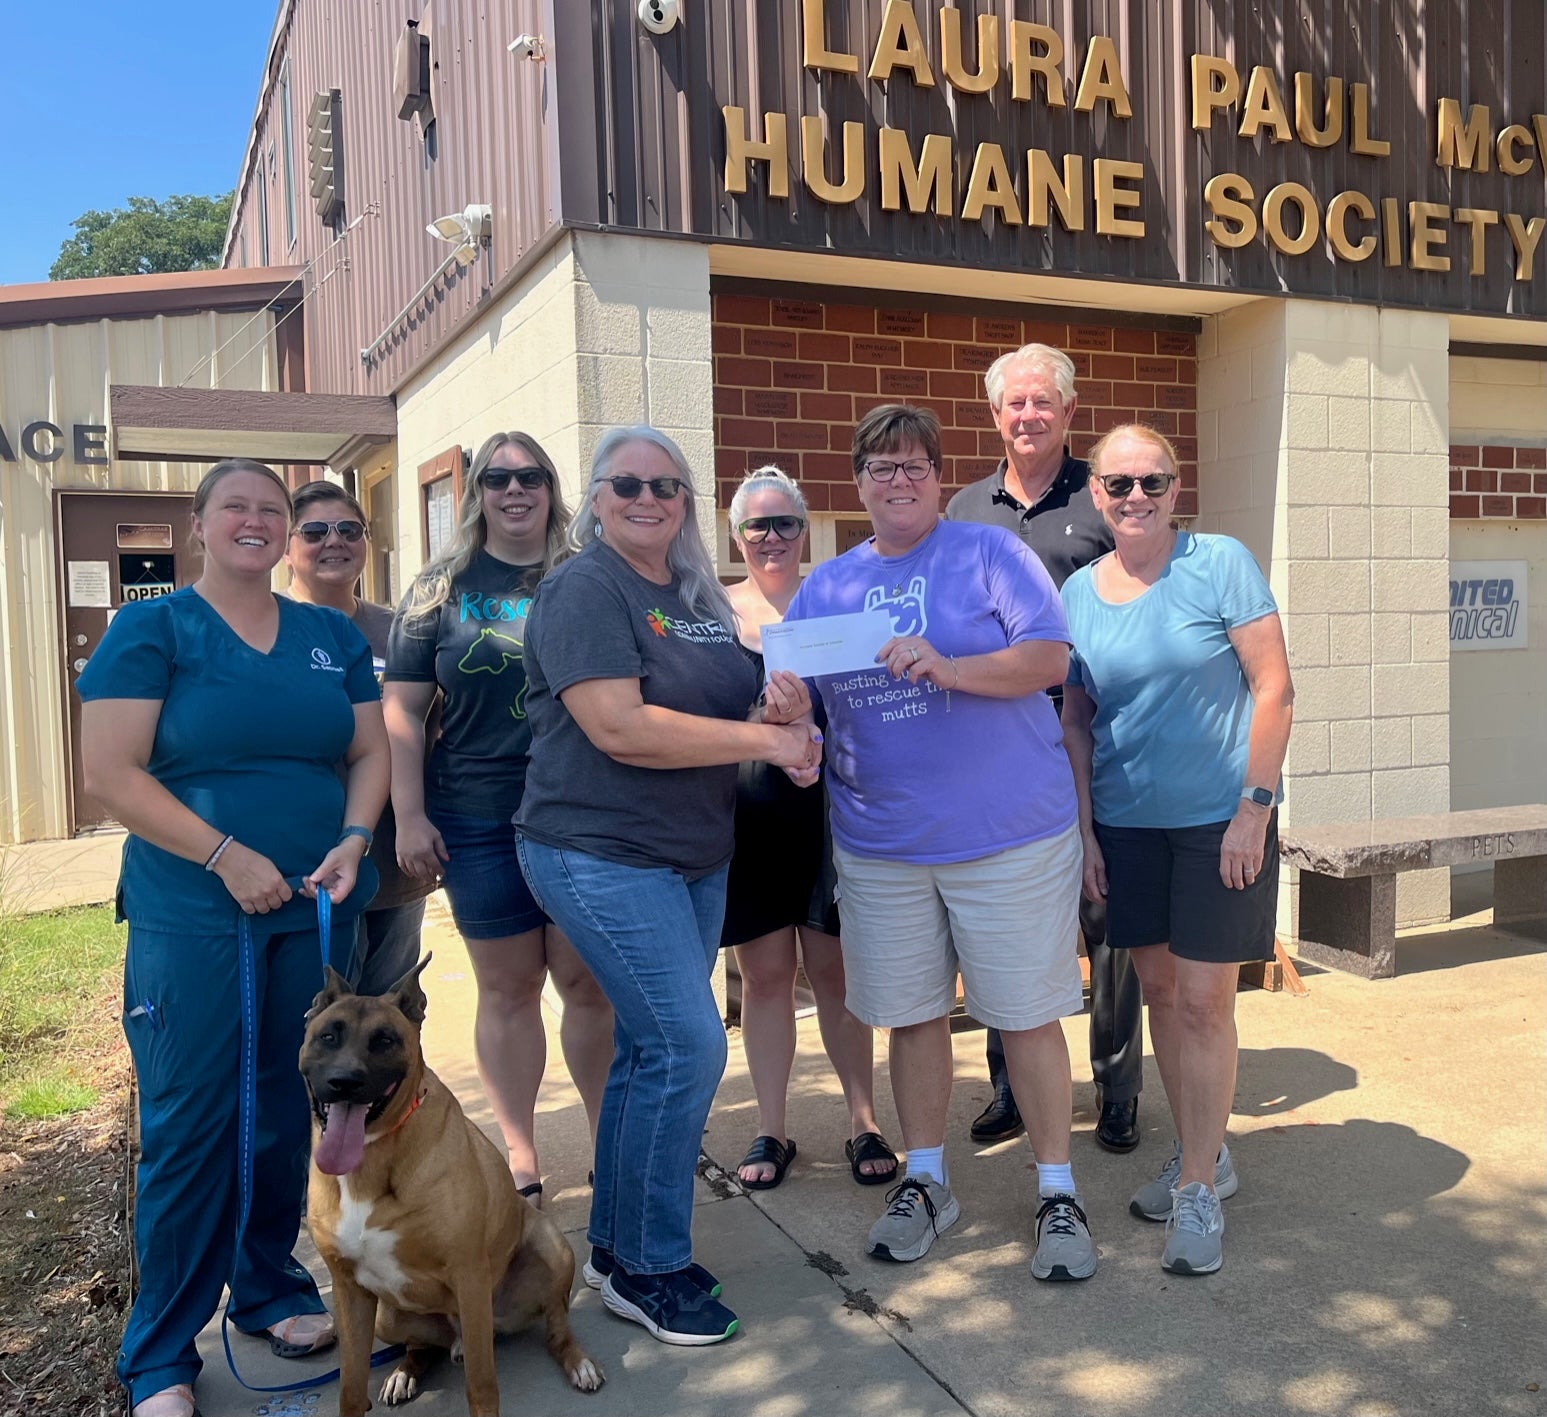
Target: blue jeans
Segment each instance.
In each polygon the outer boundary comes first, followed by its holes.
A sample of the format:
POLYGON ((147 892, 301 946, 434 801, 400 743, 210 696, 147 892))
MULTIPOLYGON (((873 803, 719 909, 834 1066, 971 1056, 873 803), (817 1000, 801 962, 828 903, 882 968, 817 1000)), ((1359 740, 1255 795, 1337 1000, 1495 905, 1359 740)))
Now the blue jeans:
POLYGON ((591 1244, 612 1252, 625 1272, 638 1275, 668 1273, 684 1268, 692 1261, 691 1229, 695 1173, 702 1135, 727 1056, 726 1034, 710 985, 725 908, 727 869, 691 883, 673 869, 622 866, 576 850, 552 847, 517 835, 517 854, 535 899, 575 946, 615 1010, 615 1051, 598 1121, 593 1198, 588 1237, 591 1244))

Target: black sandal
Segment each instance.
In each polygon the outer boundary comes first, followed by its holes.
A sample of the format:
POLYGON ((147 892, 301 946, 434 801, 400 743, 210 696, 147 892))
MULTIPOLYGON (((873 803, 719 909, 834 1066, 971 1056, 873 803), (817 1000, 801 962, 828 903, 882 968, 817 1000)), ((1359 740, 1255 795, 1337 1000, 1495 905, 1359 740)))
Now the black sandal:
POLYGON ((762 1135, 756 1138, 738 1167, 738 1178, 740 1184, 749 1190, 770 1190, 781 1184, 797 1153, 796 1142, 791 1138, 782 1143, 770 1136, 762 1135), (763 1180, 744 1180, 739 1174, 741 1169, 749 1166, 771 1164, 775 1169, 773 1177, 763 1180))
POLYGON ((846 1143, 845 1154, 850 1164, 853 1177, 857 1184, 866 1186, 888 1184, 897 1177, 898 1157, 880 1133, 868 1130, 846 1143), (891 1160, 892 1168, 887 1171, 865 1172, 860 1169, 863 1163, 872 1163, 891 1160))
POLYGON ((517 1187, 517 1193, 535 1207, 540 1209, 536 1198, 540 1198, 543 1192, 543 1186, 540 1180, 523 1187, 517 1187))

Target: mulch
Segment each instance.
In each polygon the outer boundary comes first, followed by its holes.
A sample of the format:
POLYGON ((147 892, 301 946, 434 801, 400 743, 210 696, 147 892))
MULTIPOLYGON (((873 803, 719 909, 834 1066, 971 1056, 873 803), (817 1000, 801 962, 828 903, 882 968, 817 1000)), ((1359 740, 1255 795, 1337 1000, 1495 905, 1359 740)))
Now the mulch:
POLYGON ((71 1061, 99 1088, 99 1101, 87 1112, 41 1121, 0 1119, 0 1417, 121 1417, 126 1404, 112 1370, 131 1294, 131 1248, 126 1212, 130 1088, 128 1055, 117 1027, 117 990, 99 1004, 106 1027, 81 1031, 95 1040, 71 1061))

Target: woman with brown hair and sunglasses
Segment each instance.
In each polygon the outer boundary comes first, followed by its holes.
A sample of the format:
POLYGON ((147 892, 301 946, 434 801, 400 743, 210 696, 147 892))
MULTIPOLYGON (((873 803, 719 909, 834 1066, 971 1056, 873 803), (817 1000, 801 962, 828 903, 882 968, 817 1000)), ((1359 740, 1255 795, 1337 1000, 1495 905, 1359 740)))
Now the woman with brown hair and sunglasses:
MULTIPOLYGON (((796 1043, 794 1007, 797 950, 816 1001, 821 1037, 844 1094, 851 1124, 846 1150, 853 1177, 861 1185, 885 1184, 895 1175, 898 1159, 877 1128, 874 1106, 872 1030, 848 1012, 825 793, 804 789, 764 761, 741 764, 735 816, 735 850, 730 867, 721 948, 733 948, 741 981, 742 1036, 759 1112, 759 1132, 737 1171, 748 1189, 770 1189, 781 1183, 797 1149, 786 1130, 786 1096, 796 1043)), ((733 496, 729 510, 730 530, 749 575, 728 588, 740 645, 762 676, 761 629, 781 621, 802 580, 801 563, 806 546, 807 507, 799 486, 775 465, 750 471, 733 496)))
POLYGON ((417 577, 392 626, 385 680, 385 711, 391 744, 398 858, 405 872, 424 880, 441 879, 479 984, 474 1043, 478 1068, 508 1152, 510 1170, 523 1197, 540 1206, 542 1186, 534 1134, 535 1103, 547 1060, 541 1009, 543 983, 550 974, 563 1003, 560 1046, 594 1132, 612 1052, 612 1010, 579 956, 530 895, 516 857, 512 819, 523 798, 531 743, 524 650, 527 616, 538 582, 563 556, 569 521, 552 461, 535 439, 519 431, 491 435, 472 460, 453 537, 417 577), (427 753, 425 721, 439 697, 440 732, 427 753))
MULTIPOLYGON (((370 548, 368 520, 359 502, 340 486, 322 479, 304 485, 292 495, 293 523, 284 561, 291 573, 290 596, 298 601, 335 608, 350 618, 368 642, 378 680, 384 670, 393 613, 391 608, 368 601, 356 594, 370 548)), ((381 994, 417 964, 426 898, 434 889, 434 882, 408 876, 397 866, 395 820, 390 805, 383 810, 368 854, 381 882, 362 919, 356 968, 351 975, 360 994, 381 994)))

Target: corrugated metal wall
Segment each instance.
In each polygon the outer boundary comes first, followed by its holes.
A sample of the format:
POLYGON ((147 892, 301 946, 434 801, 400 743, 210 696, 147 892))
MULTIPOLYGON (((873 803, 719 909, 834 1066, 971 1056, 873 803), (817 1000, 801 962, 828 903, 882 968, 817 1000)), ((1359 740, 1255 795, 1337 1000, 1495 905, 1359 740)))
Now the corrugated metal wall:
POLYGON ((192 491, 208 465, 128 461, 86 466, 73 462, 71 443, 74 424, 107 424, 110 384, 152 384, 273 390, 278 387, 273 318, 269 313, 208 313, 147 319, 35 325, 0 330, 0 416, 17 461, 0 460, 0 843, 61 837, 67 834, 66 797, 69 769, 64 750, 53 493, 56 488, 92 488, 131 491, 192 491), (46 419, 65 431, 66 453, 52 464, 29 458, 18 440, 22 423, 46 419))
MULTIPOLYGON (((266 163, 269 148, 282 142, 279 75, 288 72, 298 235, 294 250, 285 247, 284 163, 278 158, 267 204, 272 263, 316 263, 305 279, 308 389, 323 392, 391 393, 426 352, 514 266, 556 219, 550 150, 551 66, 509 55, 507 44, 522 32, 554 32, 541 0, 292 0, 272 57, 268 95, 258 119, 254 154, 266 163), (345 221, 359 223, 338 243, 313 208, 307 181, 307 115, 314 92, 341 90, 345 221), (493 208, 491 250, 466 271, 453 270, 398 327, 368 368, 358 352, 382 332, 452 249, 424 231, 428 222, 478 201, 493 208), (392 99, 394 51, 410 17, 430 36, 435 119, 427 134, 418 120, 399 120, 392 99)), ((240 191, 228 262, 258 264, 257 200, 250 170, 240 191)))
MULTIPOLYGON (((594 0, 562 7, 559 51, 565 218, 759 244, 1151 282, 1179 282, 1494 313, 1547 314, 1547 252, 1539 252, 1534 282, 1513 282, 1509 239, 1500 225, 1490 231, 1487 275, 1468 275, 1464 230, 1454 230, 1448 275, 1385 266, 1379 253, 1358 265, 1335 261, 1323 244, 1299 257, 1279 254, 1261 240, 1238 251, 1218 246, 1204 234, 1203 186, 1218 172, 1238 172, 1251 180, 1258 201, 1279 181, 1302 182, 1322 206, 1345 188, 1406 203, 1411 199, 1540 216, 1547 208, 1540 153, 1532 172, 1518 177, 1441 170, 1434 162, 1435 107, 1440 96, 1489 105, 1494 125, 1529 124, 1543 108, 1547 37, 1542 0, 1001 0, 958 0, 969 64, 976 60, 976 16, 1033 20, 1056 28, 1065 43, 1065 107, 1011 100, 1007 73, 987 95, 959 94, 942 79, 939 4, 913 0, 937 83, 926 90, 900 72, 887 84, 804 69, 798 0, 694 0, 685 23, 660 40, 644 35, 631 0, 594 0), (1025 148, 1138 161, 1145 165, 1144 239, 999 225, 881 210, 876 131, 883 126, 928 133, 953 139, 958 199, 979 142, 999 143, 1023 193, 1025 148), (1223 117, 1205 134, 1191 130, 1189 58, 1195 51, 1231 59, 1245 84, 1254 64, 1272 69, 1293 119, 1293 74, 1334 75, 1371 86, 1372 134, 1392 143, 1389 157, 1360 156, 1343 143, 1326 150, 1237 136, 1223 117), (742 106, 757 137, 765 110, 787 114, 792 179, 789 199, 768 198, 760 163, 744 196, 724 193, 722 105, 742 106), (827 205, 801 186, 800 117, 822 115, 831 141, 846 121, 865 128, 866 190, 852 205, 827 205), (1113 39, 1135 113, 1129 121, 1072 109, 1080 61, 1093 34, 1113 39)), ((827 43, 867 64, 882 22, 885 0, 827 0, 827 43)))

